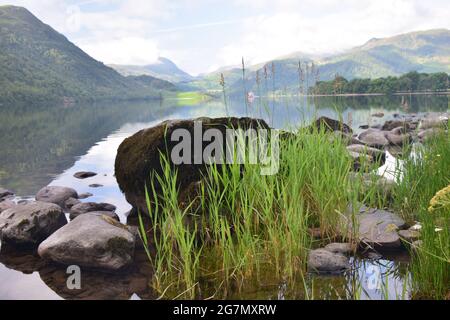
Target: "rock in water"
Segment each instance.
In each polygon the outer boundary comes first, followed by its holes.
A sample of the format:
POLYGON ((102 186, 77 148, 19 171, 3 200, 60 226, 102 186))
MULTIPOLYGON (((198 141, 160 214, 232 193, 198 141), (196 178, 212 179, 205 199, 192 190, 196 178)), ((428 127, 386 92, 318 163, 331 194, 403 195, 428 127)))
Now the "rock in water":
POLYGON ((403 219, 391 212, 384 210, 363 208, 362 213, 358 216, 359 230, 359 239, 361 244, 373 247, 380 247, 384 249, 397 248, 401 247, 401 242, 398 234, 398 230, 404 228, 406 224, 403 219))
MULTIPOLYGON (((201 118, 194 120, 176 120, 166 121, 152 128, 142 130, 127 139, 119 146, 115 164, 115 173, 118 184, 121 190, 125 195, 128 202, 141 212, 147 212, 147 207, 145 199, 145 185, 151 188, 150 177, 155 174, 162 176, 160 152, 165 156, 172 166, 178 170, 177 181, 178 186, 181 192, 193 182, 200 181, 208 165, 202 162, 196 164, 194 156, 196 152, 194 140, 199 138, 195 133, 195 127, 200 135, 199 141, 207 129, 217 129, 225 140, 226 130, 234 128, 249 129, 269 129, 268 125, 262 120, 247 118, 201 118), (174 164, 171 160, 171 154, 174 147, 179 145, 183 138, 172 141, 172 135, 175 130, 187 133, 191 138, 191 152, 188 163, 174 164)), ((205 149, 212 142, 202 141, 198 147, 202 155, 205 149)), ((158 194, 162 190, 157 179, 153 179, 155 190, 158 194)))
POLYGON ((336 120, 326 117, 321 117, 318 119, 310 126, 311 130, 323 129, 324 130, 328 132, 340 131, 347 134, 352 134, 353 130, 346 124, 340 121, 336 120))
POLYGON ((123 225, 109 217, 85 214, 74 220, 56 232, 41 244, 38 249, 38 252, 41 257, 47 259, 66 265, 78 265, 84 267, 111 270, 118 270, 127 266, 133 261, 135 245, 135 236, 128 230, 127 226, 123 225))
POLYGON ((360 134, 359 139, 367 145, 371 147, 378 148, 383 148, 389 145, 389 142, 385 136, 385 132, 373 129, 370 129, 360 134))
POLYGON ((85 203, 80 203, 73 206, 70 210, 70 219, 74 219, 79 216, 86 213, 98 211, 106 211, 113 212, 117 209, 114 205, 106 203, 101 203, 87 202, 85 203))
POLYGON ((83 172, 78 172, 74 174, 74 177, 78 179, 85 179, 96 176, 98 174, 93 172, 89 172, 81 171, 83 172))
POLYGON ((63 208, 65 207, 65 203, 67 199, 73 198, 78 199, 78 194, 74 189, 66 187, 54 186, 47 186, 40 190, 36 195, 36 200, 41 202, 45 202, 52 203, 56 204, 63 208))
POLYGON ((336 254, 340 254, 347 255, 355 251, 350 243, 331 243, 327 245, 323 248, 326 250, 336 254))
POLYGON ((338 273, 343 272, 350 268, 349 259, 344 255, 331 252, 325 249, 317 249, 310 252, 308 259, 308 269, 310 272, 323 273, 338 273))
POLYGON ((68 222, 61 208, 54 204, 42 202, 35 202, 24 205, 18 205, 1 213, 0 216, 0 227, 2 239, 12 244, 21 245, 37 245, 68 222))

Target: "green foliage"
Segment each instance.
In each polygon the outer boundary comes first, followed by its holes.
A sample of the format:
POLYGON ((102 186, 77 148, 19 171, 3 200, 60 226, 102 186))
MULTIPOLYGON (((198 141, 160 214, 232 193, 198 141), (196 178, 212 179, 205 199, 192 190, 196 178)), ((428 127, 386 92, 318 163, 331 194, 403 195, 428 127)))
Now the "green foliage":
POLYGON ((445 73, 439 73, 429 74, 423 73, 411 72, 399 77, 392 77, 373 79, 354 79, 349 81, 341 76, 336 76, 334 80, 330 81, 319 81, 315 86, 310 89, 310 92, 314 94, 349 94, 372 93, 377 93, 390 94, 398 92, 432 91, 445 91, 450 89, 450 76, 445 73))
POLYGON ((419 221, 422 226, 421 231, 421 244, 414 249, 412 257, 412 282, 415 298, 424 298, 443 299, 447 297, 450 291, 450 209, 447 205, 429 211, 430 202, 437 192, 450 185, 450 134, 443 131, 428 139, 425 145, 416 149, 413 157, 406 160, 404 164, 403 176, 398 186, 394 192, 397 211, 410 221, 419 221))
POLYGON ((44 24, 24 8, 3 5, 0 9, 0 104, 20 102, 31 104, 37 104, 75 100, 82 101, 108 99, 115 99, 119 100, 143 98, 159 98, 159 90, 174 90, 173 84, 152 78, 152 83, 146 83, 137 79, 124 77, 112 69, 93 59, 49 26, 44 24))

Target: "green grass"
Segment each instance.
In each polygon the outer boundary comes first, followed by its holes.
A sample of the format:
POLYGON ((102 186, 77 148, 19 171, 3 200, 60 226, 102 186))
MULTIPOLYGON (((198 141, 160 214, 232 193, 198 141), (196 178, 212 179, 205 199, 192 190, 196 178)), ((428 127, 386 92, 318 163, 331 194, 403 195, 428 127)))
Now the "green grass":
POLYGON ((429 211, 430 201, 438 191, 450 185, 450 134, 443 131, 427 141, 424 146, 416 148, 415 157, 408 158, 404 164, 404 175, 395 191, 395 199, 394 206, 408 221, 418 221, 422 225, 421 234, 422 245, 412 253, 412 284, 416 298, 425 298, 442 299, 449 296, 450 288, 450 208, 448 204, 433 211, 429 211), (441 230, 436 232, 436 228, 441 230))
POLYGON ((195 106, 204 102, 211 99, 211 97, 203 93, 195 91, 191 91, 193 92, 178 92, 176 95, 175 99, 177 100, 177 104, 183 106, 195 106))
POLYGON ((240 283, 253 279, 259 279, 269 272, 277 281, 286 280, 291 282, 306 281, 306 263, 309 250, 314 244, 309 231, 313 227, 319 228, 331 239, 341 235, 352 241, 352 234, 347 232, 341 218, 346 212, 349 204, 360 200, 358 187, 349 177, 352 162, 341 139, 331 139, 332 135, 318 130, 312 133, 301 128, 293 137, 281 141, 280 173, 272 176, 262 176, 258 165, 245 164, 242 169, 238 163, 223 167, 210 166, 199 188, 198 196, 185 210, 178 205, 177 173, 171 169, 167 160, 163 158, 165 169, 164 175, 151 179, 158 181, 164 191, 157 195, 149 185, 147 190, 151 227, 156 254, 151 259, 155 269, 154 286, 161 294, 174 297, 181 292, 186 299, 200 296, 199 282, 205 278, 214 283, 220 296, 225 295, 232 283, 240 283))

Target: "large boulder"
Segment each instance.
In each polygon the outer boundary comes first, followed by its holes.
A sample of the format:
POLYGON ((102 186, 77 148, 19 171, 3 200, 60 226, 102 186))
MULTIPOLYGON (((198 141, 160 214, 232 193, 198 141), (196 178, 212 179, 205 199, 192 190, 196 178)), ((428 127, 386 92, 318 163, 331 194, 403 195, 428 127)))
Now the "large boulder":
POLYGON ((364 154, 368 155, 374 159, 381 162, 381 164, 384 164, 386 160, 386 152, 382 150, 374 148, 359 144, 353 144, 346 147, 349 152, 352 152, 360 154, 364 154))
POLYGON ((350 268, 349 259, 344 255, 339 253, 335 253, 325 249, 318 249, 311 251, 308 257, 308 269, 310 272, 321 273, 340 273, 345 271, 350 268))
POLYGON ((129 231, 128 227, 109 217, 87 214, 85 214, 75 219, 41 243, 38 249, 38 253, 42 258, 51 260, 64 265, 76 265, 83 267, 110 270, 119 270, 131 264, 134 256, 135 242, 135 236, 129 231))
MULTIPOLYGON (((127 201, 142 212, 147 212, 147 207, 145 199, 145 185, 150 189, 152 176, 156 193, 161 192, 161 187, 154 175, 162 175, 161 154, 167 159, 172 167, 177 169, 177 187, 182 191, 194 182, 200 181, 208 165, 202 162, 196 165, 194 142, 195 136, 195 127, 201 135, 200 140, 207 129, 217 129, 225 139, 227 129, 240 128, 245 130, 250 128, 257 129, 269 129, 268 125, 262 120, 247 118, 229 118, 201 118, 193 120, 176 120, 166 121, 152 128, 142 130, 127 139, 119 146, 115 164, 115 174, 119 187, 126 197, 127 201), (172 141, 172 135, 176 129, 181 129, 185 133, 189 133, 192 140, 190 159, 189 163, 174 163, 171 158, 172 150, 183 140, 172 141), (201 128, 197 125, 201 122, 201 128)), ((203 151, 211 142, 202 141, 198 146, 203 151)))
POLYGON ((116 210, 116 206, 106 203, 101 203, 88 202, 84 203, 80 203, 75 205, 71 207, 70 212, 70 219, 74 219, 79 216, 86 213, 100 211, 104 211, 113 212, 116 210))
POLYGON ((66 187, 54 186, 48 186, 41 189, 36 195, 36 201, 52 203, 56 204, 63 208, 65 207, 65 203, 68 199, 73 198, 78 199, 78 194, 74 189, 66 187))
POLYGON ((68 222, 61 208, 57 205, 49 203, 39 202, 33 202, 28 204, 15 206, 5 211, 0 214, 0 229, 2 240, 15 245, 37 245, 68 222))

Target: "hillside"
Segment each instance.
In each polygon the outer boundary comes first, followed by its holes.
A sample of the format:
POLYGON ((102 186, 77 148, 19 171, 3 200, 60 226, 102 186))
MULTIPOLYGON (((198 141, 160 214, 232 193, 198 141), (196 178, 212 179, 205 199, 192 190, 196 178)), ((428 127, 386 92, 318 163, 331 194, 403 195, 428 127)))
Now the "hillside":
POLYGON ((129 65, 108 65, 117 71, 121 74, 125 76, 139 76, 144 75, 151 76, 156 78, 161 79, 174 83, 185 82, 193 80, 193 77, 179 68, 175 63, 170 60, 166 58, 160 57, 157 62, 147 65, 143 66, 129 65))
MULTIPOLYGON (((318 58, 299 53, 293 53, 266 63, 256 68, 250 66, 246 78, 246 89, 257 92, 258 88, 256 81, 256 71, 261 79, 259 87, 265 91, 266 80, 263 76, 268 69, 268 79, 267 83, 268 91, 276 91, 285 90, 298 92, 300 86, 305 88, 313 85, 316 80, 326 81, 334 79, 337 74, 349 80, 357 78, 377 78, 391 76, 398 76, 413 71, 424 73, 445 72, 450 74, 450 30, 442 29, 423 31, 404 34, 388 38, 370 40, 365 44, 340 54, 322 58, 318 58), (302 61, 302 76, 299 72, 299 61, 302 61), (274 74, 272 77, 272 63, 274 67, 274 74), (305 63, 309 64, 307 72, 305 63), (310 68, 313 62, 315 67, 310 68)), ((238 69, 224 72, 225 80, 231 92, 242 92, 242 71, 238 69)), ((192 83, 205 89, 221 89, 217 82, 221 75, 217 72, 205 75, 192 83)))
POLYGON ((159 97, 161 89, 174 90, 173 85, 167 82, 155 79, 151 85, 145 84, 133 78, 124 77, 117 72, 92 58, 72 43, 64 36, 39 20, 25 8, 10 6, 0 6, 0 103, 24 102, 31 103, 42 103, 52 101, 61 101, 68 98, 75 100, 129 99, 154 98, 159 97))

